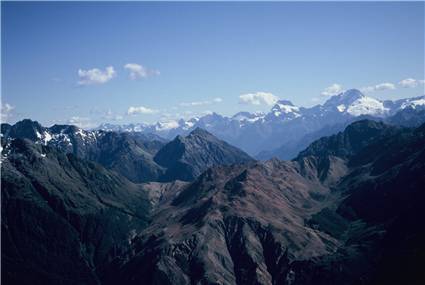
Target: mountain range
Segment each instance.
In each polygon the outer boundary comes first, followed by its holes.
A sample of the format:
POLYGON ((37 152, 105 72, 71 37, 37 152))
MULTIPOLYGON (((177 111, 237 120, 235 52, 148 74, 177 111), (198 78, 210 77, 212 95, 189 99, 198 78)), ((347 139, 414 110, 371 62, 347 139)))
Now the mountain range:
MULTIPOLYGON (((303 284, 424 284, 425 276, 421 265, 425 263, 425 230, 423 226, 425 195, 425 124, 414 127, 405 127, 372 120, 361 120, 351 123, 340 132, 315 140, 290 161, 279 160, 255 161, 250 156, 202 129, 196 128, 187 135, 165 141, 157 136, 123 132, 87 131, 71 126, 54 126, 46 129, 34 121, 26 120, 14 125, 2 125, 1 197, 2 201, 2 281, 7 284, 303 284), (130 159, 143 150, 143 157, 149 154, 149 163, 155 163, 161 171, 152 182, 138 182, 121 169, 123 156, 130 159), (110 162, 99 158, 109 156, 110 162)), ((410 114, 392 118, 417 124, 410 114)))
POLYGON ((7 157, 12 139, 27 139, 39 145, 52 146, 66 153, 71 153, 80 158, 99 163, 108 169, 116 171, 131 181, 136 183, 152 181, 160 181, 165 182, 178 179, 186 181, 191 181, 210 166, 249 162, 254 159, 244 152, 215 137, 206 131, 198 128, 194 130, 185 137, 178 136, 170 142, 155 135, 136 132, 113 132, 98 130, 89 131, 70 125, 55 125, 49 128, 41 126, 38 122, 26 119, 13 125, 1 124, 2 138, 2 155, 7 157))
POLYGON ((278 100, 268 113, 258 113, 240 112, 231 117, 224 116, 214 113, 186 120, 159 122, 155 124, 135 124, 123 125, 101 124, 98 129, 121 132, 138 132, 154 134, 170 140, 177 135, 184 135, 199 127, 243 150, 249 154, 259 159, 268 159, 272 157, 277 157, 281 159, 292 159, 303 149, 316 139, 342 130, 349 124, 355 121, 367 118, 377 120, 386 120, 393 117, 398 113, 406 113, 410 111, 410 122, 403 114, 387 122, 404 125, 417 126, 424 121, 422 115, 416 113, 425 110, 425 96, 396 100, 379 100, 365 95, 355 89, 350 89, 328 99, 323 105, 319 105, 309 108, 295 106, 288 100, 278 100))

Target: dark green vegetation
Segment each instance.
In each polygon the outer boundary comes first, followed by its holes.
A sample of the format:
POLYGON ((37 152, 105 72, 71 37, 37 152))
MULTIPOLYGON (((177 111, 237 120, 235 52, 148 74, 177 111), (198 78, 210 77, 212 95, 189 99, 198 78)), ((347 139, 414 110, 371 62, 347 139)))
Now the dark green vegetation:
MULTIPOLYGON (((425 263, 425 125, 415 128, 394 127, 378 122, 363 120, 349 125, 343 132, 317 140, 291 161, 270 160, 264 163, 254 161, 248 156, 202 130, 196 130, 186 137, 179 137, 164 146, 159 146, 150 153, 152 160, 162 171, 158 179, 168 181, 178 178, 191 182, 154 182, 139 184, 129 181, 114 166, 113 151, 107 149, 97 150, 111 158, 109 163, 96 159, 99 164, 87 161, 89 157, 40 142, 40 136, 31 137, 29 132, 22 135, 28 139, 13 139, 10 135, 11 126, 3 126, 2 191, 2 280, 6 284, 425 284, 425 274, 421 266, 425 263)), ((126 155, 127 146, 117 152, 116 160, 126 155)), ((145 139, 145 145, 156 139, 145 139)))

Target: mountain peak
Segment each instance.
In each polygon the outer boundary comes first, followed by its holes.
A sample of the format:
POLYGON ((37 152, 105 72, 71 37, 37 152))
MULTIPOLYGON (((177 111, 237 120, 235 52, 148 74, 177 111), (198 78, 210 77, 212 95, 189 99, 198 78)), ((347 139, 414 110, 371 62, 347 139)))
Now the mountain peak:
POLYGON ((389 112, 389 108, 386 107, 383 102, 377 99, 370 97, 366 96, 357 89, 350 89, 346 91, 334 96, 327 100, 323 106, 329 111, 336 111, 341 113, 348 114, 353 116, 368 115, 377 116, 381 117, 385 115, 389 112))
POLYGON ((282 100, 277 101, 276 104, 280 105, 293 106, 294 106, 292 102, 291 101, 282 99, 282 100))
POLYGON ((18 122, 10 128, 11 135, 14 137, 21 138, 26 138, 31 140, 35 140, 41 138, 42 138, 45 128, 42 126, 36 121, 34 121, 29 119, 25 119, 18 122))
POLYGON ((237 113, 231 117, 232 119, 239 120, 248 118, 252 116, 253 114, 250 113, 246 111, 241 111, 237 113))
POLYGON ((291 101, 287 100, 278 100, 275 105, 272 107, 271 112, 269 117, 282 117, 286 120, 290 120, 299 117, 300 115, 299 111, 300 111, 298 107, 294 106, 291 101))
POLYGON ((323 137, 310 144, 305 150, 301 151, 296 159, 298 161, 301 159, 311 155, 321 157, 332 155, 345 159, 350 157, 375 138, 383 134, 388 130, 395 130, 397 127, 387 125, 381 122, 370 120, 359 120, 347 126, 344 131, 338 133, 328 137, 323 137))
POLYGON ((199 127, 196 127, 195 129, 190 132, 189 136, 201 136, 205 137, 209 136, 207 137, 213 136, 213 135, 204 129, 199 127))
POLYGON ((357 89, 349 89, 337 95, 335 95, 330 98, 326 101, 324 105, 327 106, 331 105, 332 106, 336 106, 341 104, 345 104, 348 105, 359 99, 366 97, 366 96, 357 89))
POLYGON ((193 130, 188 136, 184 137, 178 136, 172 141, 167 144, 157 152, 154 158, 155 162, 168 169, 162 179, 164 181, 169 181, 177 179, 185 181, 191 181, 205 170, 210 167, 218 165, 226 165, 243 163, 254 160, 249 155, 235 147, 217 138, 213 135, 203 129, 198 127, 193 130))
POLYGON ((28 128, 28 127, 36 129, 41 129, 43 128, 40 123, 37 122, 30 119, 24 119, 14 124, 22 128, 28 128))
POLYGON ((355 97, 358 98, 366 96, 360 91, 360 90, 353 88, 354 89, 349 89, 341 93, 340 95, 344 96, 342 97, 351 98, 355 97))

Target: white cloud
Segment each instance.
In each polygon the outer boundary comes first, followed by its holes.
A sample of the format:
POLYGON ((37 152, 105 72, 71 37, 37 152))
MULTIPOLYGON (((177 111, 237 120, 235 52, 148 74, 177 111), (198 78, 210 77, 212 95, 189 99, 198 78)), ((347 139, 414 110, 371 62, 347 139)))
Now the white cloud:
POLYGON ((327 97, 337 95, 345 91, 344 90, 342 86, 342 85, 335 83, 326 88, 321 92, 321 95, 327 97))
POLYGON ((396 89, 395 85, 392 83, 384 82, 386 83, 381 83, 373 86, 369 86, 361 88, 361 91, 365 93, 368 93, 377 91, 392 90, 396 89))
POLYGON ((382 83, 375 86, 375 90, 378 91, 389 90, 393 90, 395 89, 395 85, 392 83, 388 83, 388 82, 386 83, 382 83))
POLYGON ((1 104, 0 113, 1 111, 1 122, 6 122, 7 120, 11 115, 11 113, 15 108, 11 105, 7 103, 3 104, 1 104))
POLYGON ((402 80, 398 83, 401 87, 406 88, 413 88, 418 86, 422 84, 424 84, 425 81, 423 80, 419 80, 411 78, 407 78, 407 79, 402 80))
POLYGON ((128 109, 127 113, 128 115, 145 114, 153 114, 158 112, 158 110, 151 109, 143 106, 133 107, 135 106, 130 106, 128 109))
POLYGON ((223 100, 224 99, 218 97, 211 100, 201 101, 187 102, 183 102, 179 104, 180 106, 185 107, 192 106, 196 106, 209 105, 217 103, 221 103, 223 100))
POLYGON ((364 93, 369 93, 374 91, 375 90, 374 86, 367 86, 369 87, 364 87, 359 90, 364 93))
POLYGON ((157 70, 149 69, 141 65, 134 63, 129 63, 124 66, 125 70, 126 69, 130 72, 129 77, 133 80, 141 78, 145 78, 151 76, 158 75, 161 73, 157 70))
POLYGON ((101 70, 97 68, 95 68, 87 70, 79 69, 78 72, 79 80, 77 84, 82 85, 103 84, 115 77, 116 73, 113 67, 111 66, 107 66, 104 71, 101 70))
POLYGON ((170 121, 158 122, 156 126, 156 130, 161 131, 167 131, 171 129, 177 128, 179 127, 179 123, 177 121, 173 120, 168 120, 170 121))
POLYGON ((86 129, 95 127, 97 125, 93 122, 92 122, 90 118, 86 117, 85 117, 74 116, 70 118, 67 123, 70 124, 75 125, 81 128, 86 129))
POLYGON ((239 103, 243 104, 262 105, 262 104, 271 105, 275 104, 279 99, 279 98, 271 93, 265 92, 258 92, 254 93, 251 93, 243 94, 239 96, 239 103))
POLYGON ((210 101, 196 101, 192 102, 183 102, 179 104, 180 106, 184 107, 193 106, 197 106, 206 105, 210 103, 210 101))

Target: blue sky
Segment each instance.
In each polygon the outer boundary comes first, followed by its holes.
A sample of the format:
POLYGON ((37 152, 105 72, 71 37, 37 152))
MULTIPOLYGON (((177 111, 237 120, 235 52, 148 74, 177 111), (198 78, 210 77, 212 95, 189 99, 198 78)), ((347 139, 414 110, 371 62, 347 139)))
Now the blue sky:
POLYGON ((86 126, 93 126, 101 122, 125 123, 132 122, 152 122, 180 117, 189 117, 213 111, 229 116, 239 111, 267 111, 275 98, 290 99, 295 105, 308 106, 324 102, 328 96, 344 89, 357 88, 367 91, 369 96, 384 99, 393 99, 423 95, 424 63, 424 2, 374 2, 339 3, 333 2, 228 3, 112 2, 50 2, 36 3, 2 2, 2 90, 3 118, 11 122, 24 118, 35 119, 46 125, 71 122, 86 126))

